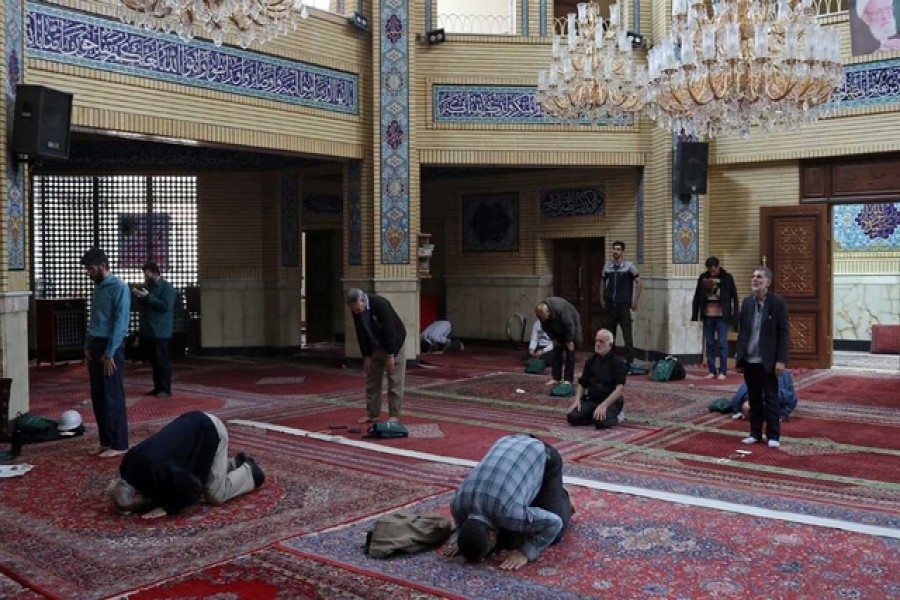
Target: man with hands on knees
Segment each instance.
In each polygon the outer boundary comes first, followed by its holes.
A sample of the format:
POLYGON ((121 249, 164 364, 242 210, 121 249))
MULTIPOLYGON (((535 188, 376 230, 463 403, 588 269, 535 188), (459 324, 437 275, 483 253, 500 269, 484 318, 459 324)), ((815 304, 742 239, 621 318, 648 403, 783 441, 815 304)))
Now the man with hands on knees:
POLYGON ((511 550, 499 565, 502 570, 516 570, 536 559, 549 546, 561 540, 575 510, 562 480, 562 458, 554 447, 529 435, 517 434, 502 437, 490 448, 485 456, 463 481, 452 500, 451 511, 457 528, 443 552, 446 557, 461 554, 469 562, 479 562, 496 549, 511 550))
POLYGON ((612 352, 614 337, 609 330, 601 329, 595 334, 594 354, 586 361, 582 374, 577 383, 576 393, 567 416, 568 423, 573 426, 594 424, 597 429, 613 427, 624 420, 624 388, 629 367, 626 361, 612 352))

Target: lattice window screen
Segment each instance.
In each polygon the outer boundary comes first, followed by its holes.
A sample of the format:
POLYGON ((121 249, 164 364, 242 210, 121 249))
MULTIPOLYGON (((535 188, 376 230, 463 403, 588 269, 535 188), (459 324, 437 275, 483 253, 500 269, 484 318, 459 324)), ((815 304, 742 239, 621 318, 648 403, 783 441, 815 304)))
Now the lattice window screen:
MULTIPOLYGON (((148 259, 154 259, 160 266, 163 276, 188 297, 196 295, 197 277, 196 178, 192 176, 35 176, 34 181, 34 204, 35 294, 37 298, 81 297, 90 300, 93 285, 78 262, 83 252, 97 243, 107 254, 112 271, 129 283, 143 282, 141 266, 148 259)), ((134 331, 138 324, 134 313, 131 325, 134 331)), ((194 307, 192 317, 198 317, 198 309, 194 307)))

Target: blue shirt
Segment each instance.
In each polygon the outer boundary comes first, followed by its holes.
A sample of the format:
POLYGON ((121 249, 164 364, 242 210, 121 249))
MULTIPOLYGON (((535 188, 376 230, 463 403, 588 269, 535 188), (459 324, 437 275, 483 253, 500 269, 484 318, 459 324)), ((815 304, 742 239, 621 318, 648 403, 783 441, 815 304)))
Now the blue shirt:
POLYGON ((542 484, 547 457, 544 443, 538 439, 523 435, 510 435, 499 439, 491 448, 482 460, 464 480, 453 498, 451 510, 457 526, 470 517, 484 521, 496 528, 525 534, 526 542, 519 550, 531 561, 535 560, 545 548, 553 542, 563 528, 563 521, 557 514, 530 506, 537 496, 542 484))
POLYGON ((161 278, 147 285, 148 295, 142 298, 137 298, 137 302, 140 307, 141 318, 140 323, 140 334, 148 337, 168 339, 172 337, 177 292, 169 282, 161 278))
POLYGON ((129 286, 116 276, 110 272, 103 281, 95 286, 88 329, 88 338, 109 338, 104 354, 105 357, 111 358, 122 344, 128 329, 130 314, 130 295, 129 286))

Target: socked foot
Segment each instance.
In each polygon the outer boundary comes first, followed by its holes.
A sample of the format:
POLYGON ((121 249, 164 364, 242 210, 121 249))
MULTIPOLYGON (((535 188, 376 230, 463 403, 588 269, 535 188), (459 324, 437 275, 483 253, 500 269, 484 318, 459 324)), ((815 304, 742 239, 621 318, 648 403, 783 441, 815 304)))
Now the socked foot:
POLYGON ((399 418, 395 416, 393 416, 388 419, 388 422, 399 422, 399 418))
POLYGON ((376 418, 366 416, 357 420, 357 424, 377 423, 378 419, 376 418))
POLYGON ((545 383, 547 384, 544 385, 550 386, 554 386, 559 384, 561 382, 558 380, 551 380, 545 383))
POLYGON ((122 450, 108 449, 98 455, 101 458, 112 458, 124 455, 128 450, 122 450))

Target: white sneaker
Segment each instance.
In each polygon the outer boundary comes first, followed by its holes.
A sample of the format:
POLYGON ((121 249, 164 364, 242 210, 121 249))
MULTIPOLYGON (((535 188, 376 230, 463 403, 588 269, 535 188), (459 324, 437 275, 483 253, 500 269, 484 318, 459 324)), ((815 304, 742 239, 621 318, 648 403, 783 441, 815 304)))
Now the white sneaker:
POLYGON ((626 419, 624 410, 622 410, 618 415, 618 423, 621 423, 625 421, 626 419))
POLYGON ((742 438, 742 443, 747 445, 751 445, 756 443, 760 440, 752 436, 749 436, 743 439, 742 438))
POLYGON ((768 440, 768 447, 773 448, 779 448, 780 444, 779 440, 770 440, 772 439, 768 440))
POLYGON ((732 414, 731 419, 734 420, 739 420, 743 418, 743 414, 739 412, 732 414))

